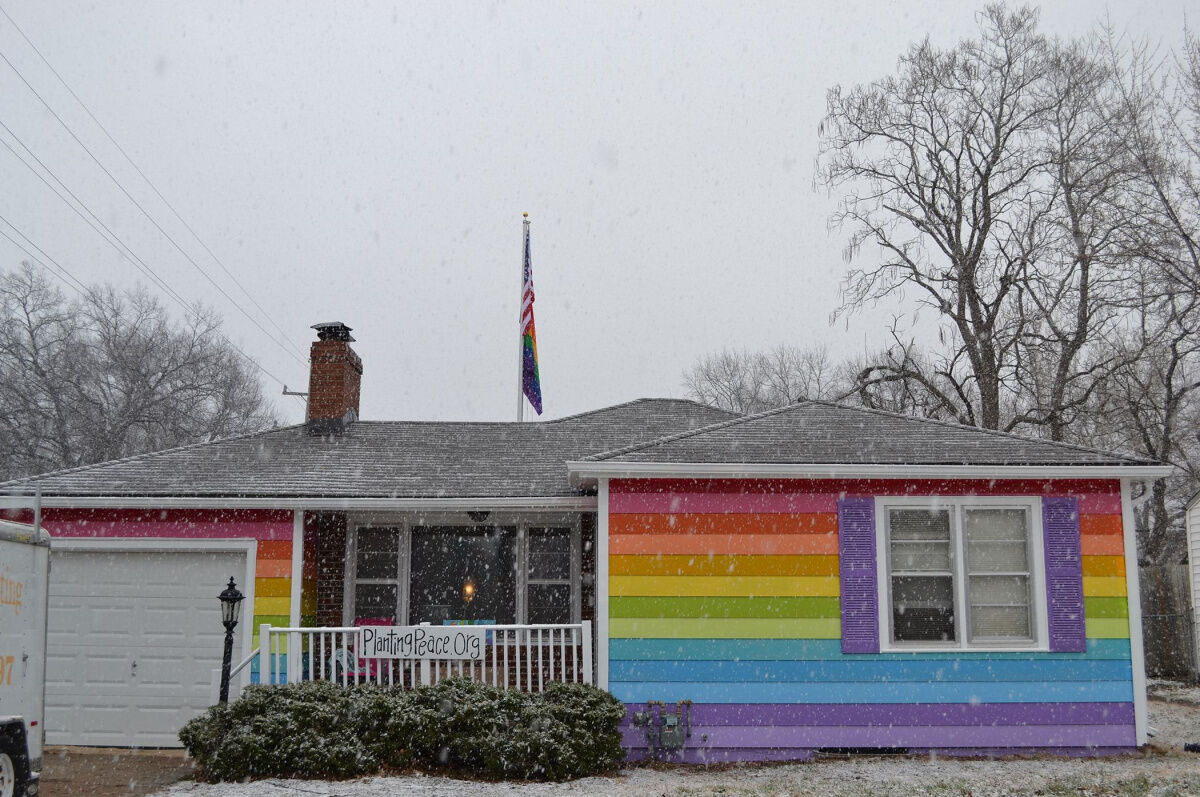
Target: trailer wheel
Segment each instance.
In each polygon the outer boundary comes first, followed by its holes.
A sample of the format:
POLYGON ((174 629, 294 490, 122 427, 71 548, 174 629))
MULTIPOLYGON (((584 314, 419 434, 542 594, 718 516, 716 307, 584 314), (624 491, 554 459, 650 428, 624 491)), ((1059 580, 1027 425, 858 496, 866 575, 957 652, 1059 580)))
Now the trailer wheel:
POLYGON ((15 769, 13 761, 10 755, 6 752, 0 752, 0 797, 13 797, 15 790, 15 769))
POLYGON ((29 784, 30 774, 28 755, 25 745, 25 737, 23 724, 18 723, 13 726, 0 726, 0 797, 13 797, 24 794, 29 784))

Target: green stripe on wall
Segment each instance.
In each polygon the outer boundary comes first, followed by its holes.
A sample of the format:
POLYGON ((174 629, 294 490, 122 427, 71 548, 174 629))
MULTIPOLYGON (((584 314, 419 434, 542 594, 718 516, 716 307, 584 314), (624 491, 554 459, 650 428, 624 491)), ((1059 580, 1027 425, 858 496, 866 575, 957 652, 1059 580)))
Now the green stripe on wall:
POLYGON ((841 639, 841 619, 713 618, 613 618, 609 623, 610 638, 706 639, 841 639))
POLYGON ((1086 634, 1089 639, 1129 639, 1129 621, 1124 618, 1086 618, 1086 634))
POLYGON ((691 596, 687 597, 610 597, 610 617, 663 618, 840 618, 840 599, 835 597, 718 597, 691 596))
POLYGON ((1085 601, 1085 618, 1128 618, 1128 599, 1123 597, 1087 597, 1085 601))
POLYGON ((276 627, 288 627, 290 620, 289 616, 285 615, 257 615, 253 617, 253 630, 252 647, 258 647, 259 627, 262 624, 269 624, 276 627))

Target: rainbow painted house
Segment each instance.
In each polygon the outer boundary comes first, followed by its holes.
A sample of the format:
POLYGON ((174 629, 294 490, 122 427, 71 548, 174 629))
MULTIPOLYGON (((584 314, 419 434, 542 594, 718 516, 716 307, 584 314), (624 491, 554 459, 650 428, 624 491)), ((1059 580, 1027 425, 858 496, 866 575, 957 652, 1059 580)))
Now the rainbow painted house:
MULTIPOLYGON (((591 631, 589 676, 629 706, 624 736, 631 756, 696 761, 803 759, 820 750, 898 749, 972 755, 1045 751, 1069 754, 1126 751, 1146 742, 1146 700, 1131 499, 1133 485, 1166 472, 1157 462, 811 400, 746 417, 686 401, 648 398, 552 421, 532 423, 375 422, 356 419, 362 366, 345 325, 326 324, 313 344, 309 420, 303 425, 41 476, 4 487, 41 492, 44 522, 55 538, 46 723, 49 744, 174 746, 178 725, 209 704, 222 633, 215 597, 231 574, 248 595, 237 649, 245 656, 260 646, 259 626, 312 626, 577 623, 591 631)), ((310 650, 264 668, 255 658, 241 678, 314 677, 325 661, 310 650)))

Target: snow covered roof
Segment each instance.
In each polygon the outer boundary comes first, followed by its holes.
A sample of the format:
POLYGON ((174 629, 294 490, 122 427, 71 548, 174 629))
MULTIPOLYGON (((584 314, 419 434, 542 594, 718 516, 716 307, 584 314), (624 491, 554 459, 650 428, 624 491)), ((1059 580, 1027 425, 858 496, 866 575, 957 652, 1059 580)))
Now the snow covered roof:
POLYGON ((641 463, 823 464, 924 465, 1142 466, 1158 464, 1153 461, 1071 445, 949 423, 808 399, 797 404, 725 420, 704 428, 684 431, 586 457, 586 461, 641 463))
POLYGON ((602 451, 710 425, 738 416, 729 412, 690 401, 673 399, 643 399, 547 422, 395 422, 355 421, 342 436, 317 437, 307 434, 303 425, 131 457, 0 484, 0 489, 41 489, 43 495, 110 496, 259 496, 421 498, 563 496, 578 495, 580 491, 570 485, 564 462, 602 451))
POLYGON ((548 422, 353 422, 343 435, 322 437, 307 434, 303 425, 132 457, 0 484, 0 490, 41 490, 44 496, 236 497, 417 499, 564 497, 581 495, 580 483, 572 484, 566 463, 616 463, 779 464, 843 464, 867 466, 1094 466, 1123 467, 1155 465, 1151 461, 1064 444, 812 400, 746 417, 683 399, 642 399, 548 422))

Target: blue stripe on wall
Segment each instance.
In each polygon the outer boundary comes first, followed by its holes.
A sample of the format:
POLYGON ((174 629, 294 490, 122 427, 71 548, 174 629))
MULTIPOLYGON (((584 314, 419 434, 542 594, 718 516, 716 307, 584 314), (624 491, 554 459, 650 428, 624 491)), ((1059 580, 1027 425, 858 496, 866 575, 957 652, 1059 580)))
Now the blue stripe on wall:
POLYGON ((766 639, 633 639, 615 638, 610 641, 610 660, 671 660, 762 661, 845 660, 894 661, 928 660, 961 661, 981 660, 996 661, 1008 660, 1031 661, 1103 659, 1130 660, 1130 647, 1128 639, 1089 639, 1086 653, 972 652, 963 651, 866 654, 842 654, 840 640, 766 639))
POLYGON ((855 681, 910 682, 1111 681, 1132 679, 1132 670, 1129 661, 1113 660, 1041 660, 959 661, 912 659, 905 661, 879 661, 870 656, 857 661, 850 657, 846 660, 770 661, 636 661, 622 660, 610 661, 610 681, 709 682, 847 682, 855 681))
POLYGON ((865 682, 820 683, 723 683, 633 682, 610 681, 609 689, 621 702, 636 703, 657 700, 671 703, 683 700, 706 703, 956 703, 1129 702, 1133 700, 1132 681, 1063 682, 1049 683, 1025 682, 966 683, 958 682, 926 683, 901 682, 897 683, 865 682))

